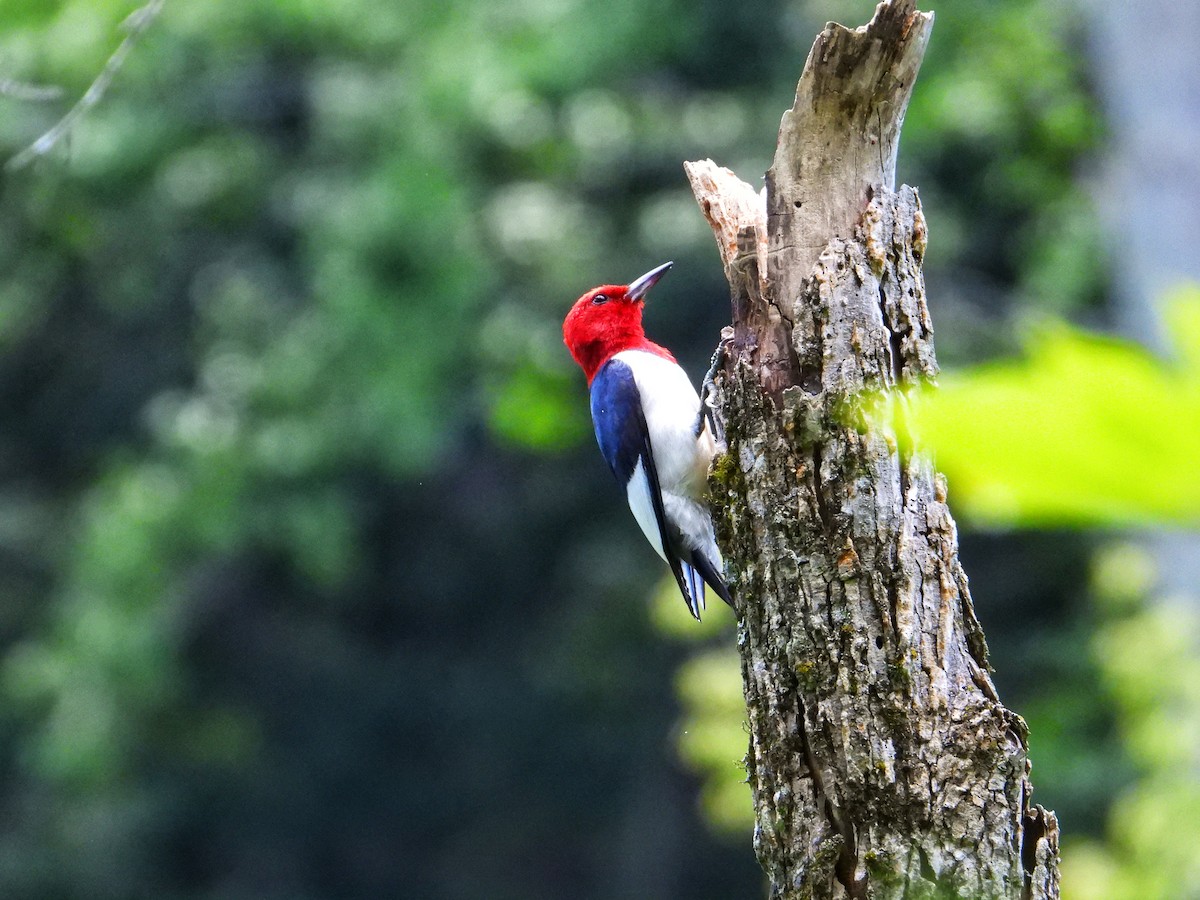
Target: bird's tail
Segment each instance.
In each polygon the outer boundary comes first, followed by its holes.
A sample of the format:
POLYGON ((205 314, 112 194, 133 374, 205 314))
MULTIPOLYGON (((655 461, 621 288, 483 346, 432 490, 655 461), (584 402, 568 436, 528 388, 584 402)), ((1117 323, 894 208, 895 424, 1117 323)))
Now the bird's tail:
POLYGON ((711 562, 698 552, 691 562, 680 561, 680 571, 676 573, 680 588, 690 612, 699 621, 701 617, 699 612, 706 607, 706 599, 705 584, 710 587, 732 608, 736 609, 726 583, 711 562))

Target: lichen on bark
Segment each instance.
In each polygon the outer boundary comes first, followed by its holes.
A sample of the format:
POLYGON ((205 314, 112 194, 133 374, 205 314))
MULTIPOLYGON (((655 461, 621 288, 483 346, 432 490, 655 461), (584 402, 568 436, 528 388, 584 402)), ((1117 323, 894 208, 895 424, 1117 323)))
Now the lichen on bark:
POLYGON ((925 221, 915 189, 892 189, 900 126, 933 19, 906 0, 881 4, 871 24, 854 32, 831 24, 818 36, 781 129, 776 157, 761 195, 710 161, 685 164, 698 200, 716 235, 731 288, 733 321, 712 386, 729 448, 711 478, 719 538, 738 603, 740 656, 751 735, 747 763, 756 809, 755 848, 778 898, 1057 897, 1057 824, 1052 814, 1031 805, 1025 724, 999 702, 990 675, 985 642, 957 553, 957 536, 943 481, 923 456, 913 454, 904 413, 906 392, 937 373, 921 266, 926 244, 925 221), (882 395, 894 400, 865 411, 864 398, 882 395))

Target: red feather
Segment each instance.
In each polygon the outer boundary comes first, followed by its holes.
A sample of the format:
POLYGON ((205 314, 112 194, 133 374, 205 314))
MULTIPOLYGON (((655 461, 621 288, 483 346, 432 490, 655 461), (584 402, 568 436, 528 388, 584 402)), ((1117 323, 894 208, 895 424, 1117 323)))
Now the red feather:
POLYGON ((632 300, 628 299, 628 285, 602 285, 588 291, 577 300, 564 321, 563 330, 564 341, 572 356, 585 373, 589 386, 599 369, 614 355, 625 350, 637 349, 647 351, 674 362, 674 358, 668 350, 646 338, 642 323, 644 303, 643 299, 632 300), (601 296, 607 299, 600 303, 594 301, 601 296))

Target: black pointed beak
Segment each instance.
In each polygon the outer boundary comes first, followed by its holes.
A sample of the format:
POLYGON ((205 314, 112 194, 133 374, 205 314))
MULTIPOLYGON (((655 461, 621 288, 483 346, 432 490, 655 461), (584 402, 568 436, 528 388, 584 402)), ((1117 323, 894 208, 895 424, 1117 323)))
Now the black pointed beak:
POLYGON ((628 300, 633 301, 641 300, 651 287, 660 280, 673 265, 673 262, 666 262, 641 276, 629 284, 626 295, 628 300))

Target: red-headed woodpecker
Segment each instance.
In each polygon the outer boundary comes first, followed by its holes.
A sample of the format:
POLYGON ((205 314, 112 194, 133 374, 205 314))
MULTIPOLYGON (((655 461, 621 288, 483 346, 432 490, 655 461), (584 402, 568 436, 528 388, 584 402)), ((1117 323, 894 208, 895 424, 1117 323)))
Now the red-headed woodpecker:
POLYGON ((604 285, 591 289, 577 300, 564 321, 564 342, 588 379, 595 434, 603 456, 626 491, 629 506, 649 542, 670 567, 692 615, 698 619, 705 602, 705 582, 732 607, 732 599, 721 574, 722 564, 715 540, 711 514, 703 499, 708 466, 715 452, 715 444, 702 411, 700 397, 670 352, 646 338, 641 321, 646 293, 673 265, 668 261, 627 285, 604 285))

